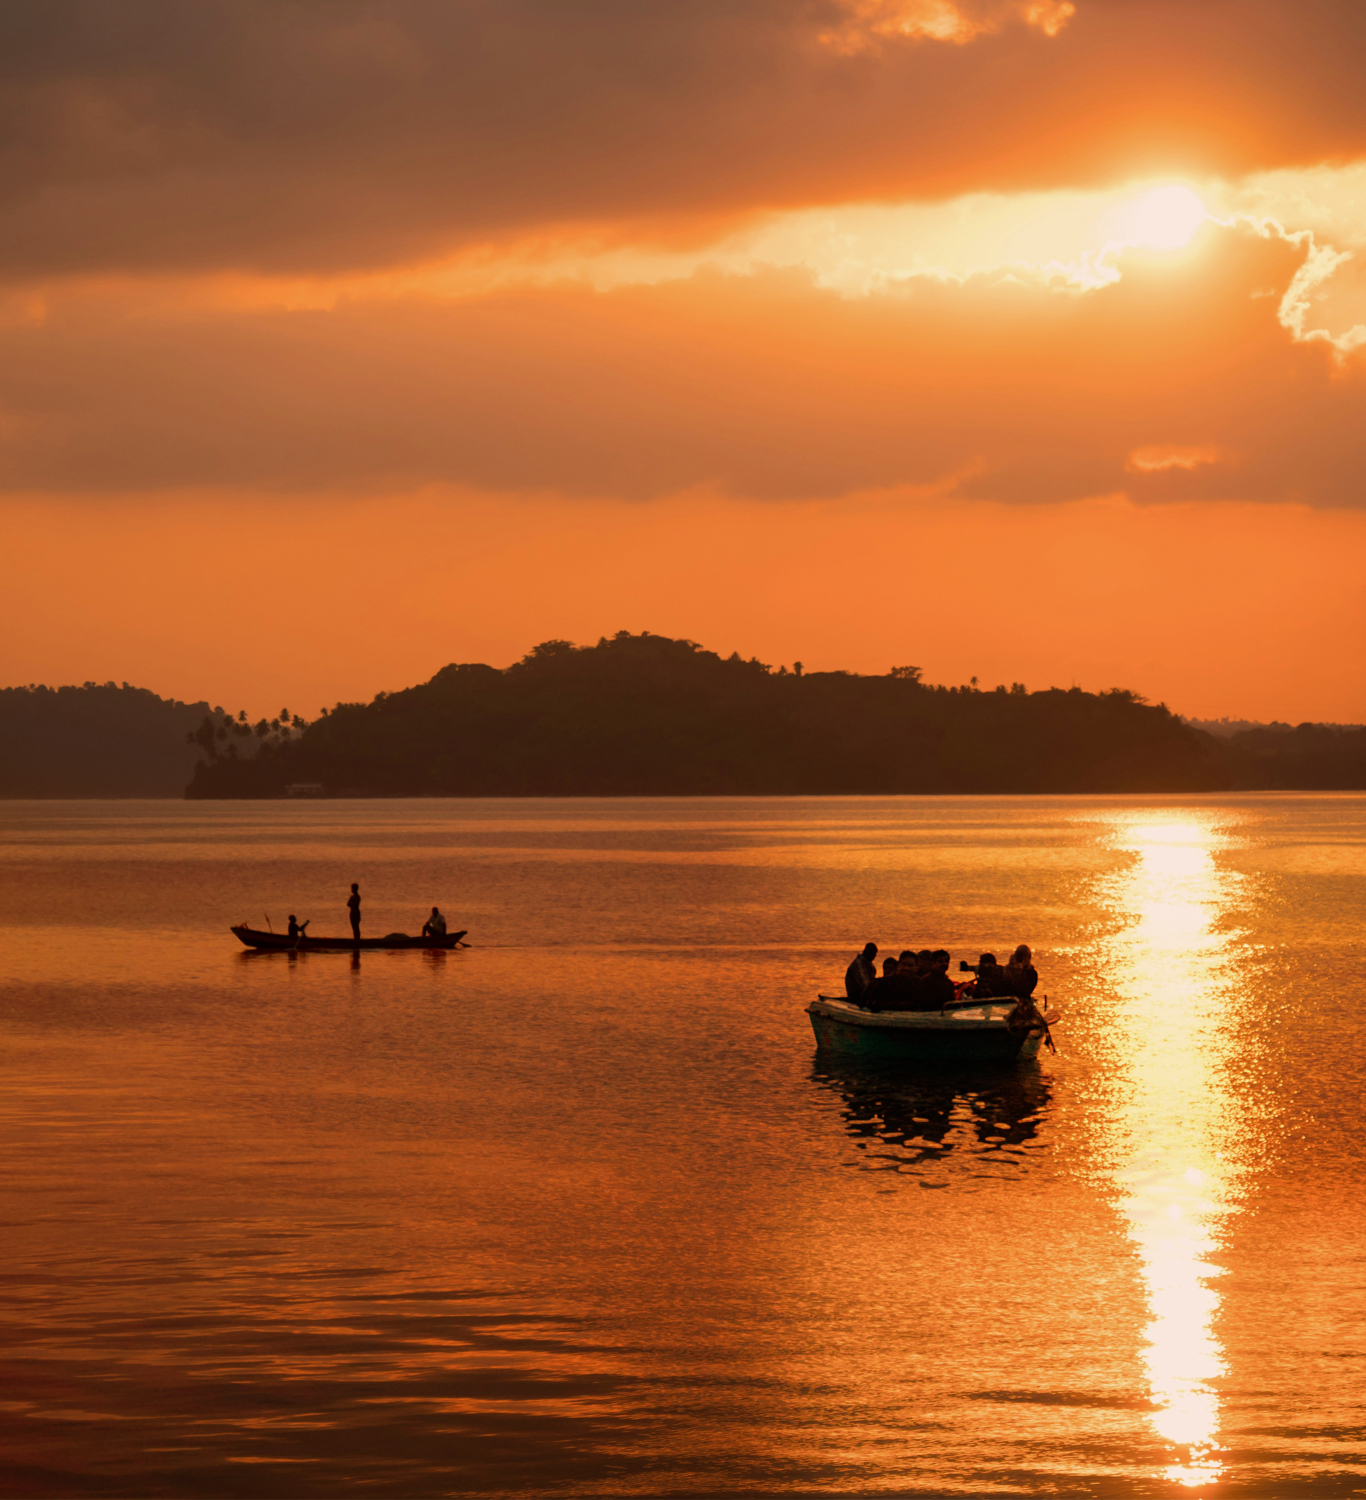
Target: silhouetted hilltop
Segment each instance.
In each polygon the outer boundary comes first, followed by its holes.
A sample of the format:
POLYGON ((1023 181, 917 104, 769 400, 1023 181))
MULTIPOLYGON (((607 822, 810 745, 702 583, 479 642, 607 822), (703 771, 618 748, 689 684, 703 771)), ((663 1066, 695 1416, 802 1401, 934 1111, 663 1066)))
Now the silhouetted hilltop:
POLYGON ((590 648, 550 640, 504 671, 482 664, 451 664, 424 684, 361 704, 340 704, 311 725, 287 712, 255 724, 202 702, 187 705, 126 684, 0 688, 0 797, 132 796, 275 797, 295 783, 316 783, 327 795, 547 795, 1110 792, 1366 789, 1366 727, 1276 723, 1213 736, 1124 690, 1105 692, 931 686, 910 666, 879 676, 791 671, 704 650, 693 642, 623 632, 590 648))
POLYGON ((331 795, 542 795, 1102 792, 1204 790, 1230 785, 1228 763, 1214 740, 1124 689, 1106 692, 929 686, 908 666, 877 677, 835 672, 801 674, 707 651, 690 641, 623 632, 583 649, 565 641, 547 641, 506 671, 470 663, 449 665, 421 686, 379 696, 370 704, 340 704, 290 742, 265 746, 250 763, 219 756, 197 768, 188 796, 241 797, 280 795, 290 783, 318 783, 331 795))
POLYGON ((185 740, 210 711, 207 703, 190 704, 163 699, 148 690, 124 685, 87 683, 82 686, 0 688, 0 796, 11 798, 69 796, 78 797, 167 796, 180 794, 196 763, 198 751, 185 740))

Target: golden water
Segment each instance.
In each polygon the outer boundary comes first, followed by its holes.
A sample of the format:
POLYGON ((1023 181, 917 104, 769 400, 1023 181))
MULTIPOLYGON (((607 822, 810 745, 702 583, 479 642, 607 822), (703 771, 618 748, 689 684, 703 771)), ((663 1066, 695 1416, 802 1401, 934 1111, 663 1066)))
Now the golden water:
POLYGON ((1366 1272, 1362 1219, 1366 797, 357 802, 308 804, 0 803, 0 1022, 5 1236, 0 1460, 14 1494, 134 1495, 758 1492, 1301 1496, 1366 1493, 1366 1272), (1031 942, 1058 1026, 1059 1055, 1007 1073, 939 1075, 853 1066, 817 1056, 802 1007, 870 936, 888 948, 948 946, 956 959, 1031 942), (225 929, 307 915, 315 932, 344 931, 349 881, 361 882, 367 933, 416 928, 436 900, 476 944, 458 953, 248 955, 225 929))

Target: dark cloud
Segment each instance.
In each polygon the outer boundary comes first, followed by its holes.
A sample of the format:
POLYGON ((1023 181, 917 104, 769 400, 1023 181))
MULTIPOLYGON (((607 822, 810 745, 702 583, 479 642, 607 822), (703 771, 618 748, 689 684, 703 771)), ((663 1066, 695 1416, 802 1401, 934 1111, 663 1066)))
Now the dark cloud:
POLYGON ((1131 252, 1118 284, 1082 295, 979 280, 960 286, 921 281, 902 291, 845 300, 790 272, 737 278, 702 273, 686 281, 597 292, 570 285, 447 302, 417 296, 344 302, 332 311, 154 311, 112 298, 58 300, 46 323, 0 334, 0 484, 11 490, 132 490, 214 485, 312 491, 381 490, 430 482, 645 498, 699 485, 759 497, 824 496, 890 484, 956 484, 959 493, 1025 502, 1125 491, 1155 498, 1300 499, 1316 505, 1361 505, 1366 436, 1366 380, 1359 358, 1341 369, 1324 346, 1293 342, 1265 288, 1289 285, 1301 252, 1286 242, 1210 227, 1189 260, 1131 252))
POLYGON ((837 0, 325 0, 50 0, 1 9, 0 271, 19 277, 68 271, 227 267, 312 269, 386 264, 566 221, 652 221, 660 234, 711 219, 800 204, 1098 181, 1153 171, 1227 171, 1352 156, 1366 150, 1365 7, 1351 0, 1077 0, 1076 16, 1052 39, 1016 20, 965 45, 890 37, 848 54, 819 42, 848 16, 837 0))

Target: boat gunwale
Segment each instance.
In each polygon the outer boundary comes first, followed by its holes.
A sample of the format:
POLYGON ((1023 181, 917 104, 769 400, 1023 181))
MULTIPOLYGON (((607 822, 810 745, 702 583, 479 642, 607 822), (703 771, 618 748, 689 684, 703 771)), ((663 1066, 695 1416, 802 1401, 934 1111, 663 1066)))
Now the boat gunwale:
POLYGON ((843 998, 819 995, 807 1008, 808 1015, 823 1015, 848 1024, 872 1030, 904 1031, 927 1030, 960 1033, 972 1031, 996 1031, 1009 1030, 1006 1018, 1016 1005, 1015 998, 984 1000, 979 1009, 987 1011, 999 1006, 1001 1015, 976 1014, 978 1007, 926 1012, 887 1011, 871 1012, 843 998))

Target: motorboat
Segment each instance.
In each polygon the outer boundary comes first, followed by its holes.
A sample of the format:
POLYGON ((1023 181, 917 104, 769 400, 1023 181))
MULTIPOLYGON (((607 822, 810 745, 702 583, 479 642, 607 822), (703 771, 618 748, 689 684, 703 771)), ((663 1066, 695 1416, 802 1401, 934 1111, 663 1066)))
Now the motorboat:
POLYGON ((807 1008, 818 1046, 831 1052, 870 1059, 898 1059, 958 1065, 1005 1064, 1035 1058, 1046 1040, 1051 1047, 1049 1025, 1060 1017, 1058 1012, 1039 1009, 1033 1002, 1020 1002, 1013 997, 958 1001, 933 1011, 870 1011, 845 998, 820 995, 807 1008))

